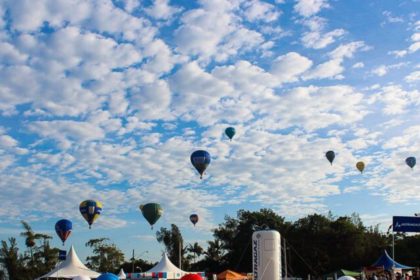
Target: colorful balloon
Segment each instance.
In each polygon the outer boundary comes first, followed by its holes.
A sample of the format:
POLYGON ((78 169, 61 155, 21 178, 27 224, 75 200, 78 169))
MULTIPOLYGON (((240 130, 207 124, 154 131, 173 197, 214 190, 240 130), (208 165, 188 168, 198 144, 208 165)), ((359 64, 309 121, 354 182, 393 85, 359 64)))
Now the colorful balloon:
POLYGON ((199 218, 197 214, 194 214, 190 215, 190 221, 194 224, 194 228, 196 224, 199 220, 199 218))
POLYGON ((233 127, 228 127, 225 131, 226 135, 230 138, 230 141, 232 141, 232 139, 236 133, 236 129, 233 127))
POLYGON ((358 162, 356 165, 357 168, 362 174, 365 168, 365 163, 363 162, 358 162))
POLYGON ((200 179, 204 178, 203 177, 204 172, 209 165, 211 161, 211 157, 209 153, 207 152, 202 150, 198 150, 193 153, 190 158, 192 164, 196 169, 200 175, 200 179))
POLYGON ((89 225, 89 229, 91 229, 91 227, 94 221, 98 218, 102 211, 102 206, 100 202, 93 200, 86 200, 81 203, 79 207, 80 212, 85 219, 88 223, 89 225))
POLYGON ((416 164, 416 158, 414 157, 409 157, 406 159, 406 163, 412 170, 413 168, 416 164))
POLYGON ((63 243, 63 247, 65 244, 65 242, 70 235, 73 229, 72 226, 72 222, 68 220, 64 219, 60 220, 55 224, 55 229, 57 234, 62 241, 63 243))
POLYGON ((101 275, 96 279, 99 280, 119 280, 119 278, 114 274, 110 273, 106 273, 101 275))
POLYGON ((161 206, 159 204, 155 203, 147 203, 149 204, 141 205, 139 206, 140 210, 141 210, 143 215, 150 225, 152 230, 154 225, 159 219, 162 215, 163 214, 163 210, 161 206))
POLYGON ((335 152, 333 151, 329 151, 326 153, 326 157, 331 164, 331 166, 335 158, 335 152))

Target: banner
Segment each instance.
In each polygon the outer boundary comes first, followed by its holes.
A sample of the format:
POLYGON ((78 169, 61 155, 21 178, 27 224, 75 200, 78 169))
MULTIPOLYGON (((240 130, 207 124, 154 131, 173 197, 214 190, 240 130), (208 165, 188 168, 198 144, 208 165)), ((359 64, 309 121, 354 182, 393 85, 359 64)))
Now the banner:
POLYGON ((396 232, 420 232, 420 217, 397 216, 396 216, 394 216, 393 219, 393 231, 396 232))
POLYGON ((58 256, 59 260, 66 260, 66 258, 67 252, 64 250, 59 250, 59 258, 58 256))
POLYGON ((362 267, 362 269, 363 273, 367 276, 372 276, 374 272, 377 275, 383 274, 385 271, 383 266, 371 266, 369 267, 362 267))

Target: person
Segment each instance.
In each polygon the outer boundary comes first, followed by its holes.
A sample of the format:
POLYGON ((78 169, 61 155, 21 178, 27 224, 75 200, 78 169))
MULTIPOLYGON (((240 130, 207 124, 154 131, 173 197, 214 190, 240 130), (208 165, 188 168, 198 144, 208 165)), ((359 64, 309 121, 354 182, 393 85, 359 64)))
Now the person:
POLYGON ((375 273, 373 273, 372 278, 372 280, 378 280, 378 279, 375 273))
POLYGON ((414 272, 413 277, 412 279, 415 280, 420 280, 419 274, 416 272, 414 272))

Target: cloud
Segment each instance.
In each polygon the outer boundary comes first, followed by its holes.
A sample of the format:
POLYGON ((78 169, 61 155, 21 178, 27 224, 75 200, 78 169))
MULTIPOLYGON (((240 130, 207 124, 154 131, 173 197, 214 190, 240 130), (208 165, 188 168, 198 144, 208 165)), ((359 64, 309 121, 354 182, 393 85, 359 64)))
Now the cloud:
POLYGON ((322 9, 331 7, 330 6, 327 0, 296 0, 297 3, 295 4, 294 9, 297 12, 302 16, 307 17, 313 16, 314 15, 321 11, 322 9))
POLYGON ((364 66, 365 66, 363 62, 359 62, 355 64, 351 67, 354 68, 364 68, 364 66))
POLYGON ((174 15, 182 11, 182 8, 174 6, 170 6, 169 4, 170 0, 155 0, 157 1, 153 1, 153 5, 151 7, 147 8, 144 9, 147 14, 152 17, 158 20, 167 20, 171 19, 174 15))
POLYGON ((413 82, 420 81, 420 71, 415 71, 408 75, 404 78, 405 80, 406 81, 410 83, 413 82))
POLYGON ((342 29, 337 29, 330 32, 324 33, 322 33, 317 31, 313 31, 304 33, 301 39, 305 47, 309 48, 318 49, 322 49, 335 42, 335 38, 339 38, 345 35, 346 31, 342 29))
POLYGON ((294 82, 298 81, 298 77, 309 69, 313 65, 312 61, 305 57, 295 52, 291 52, 287 54, 276 58, 271 65, 271 69, 270 72, 274 75, 278 77, 281 82, 294 82))
POLYGON ((380 92, 374 95, 372 101, 378 101, 383 102, 385 106, 381 111, 386 115, 395 115, 402 114, 406 112, 406 108, 411 105, 418 105, 420 101, 420 92, 416 90, 412 91, 407 91, 403 90, 401 86, 396 85, 394 86, 387 86, 382 88, 380 92))
POLYGON ((407 63, 401 63, 390 65, 382 65, 372 70, 371 73, 378 76, 383 76, 387 74, 390 69, 398 69, 402 67, 404 67, 410 64, 409 62, 407 63))
POLYGON ((255 21, 271 22, 277 20, 281 13, 277 11, 274 5, 269 4, 269 3, 257 0, 250 0, 252 1, 248 1, 244 2, 244 12, 243 12, 245 19, 252 22, 255 21))

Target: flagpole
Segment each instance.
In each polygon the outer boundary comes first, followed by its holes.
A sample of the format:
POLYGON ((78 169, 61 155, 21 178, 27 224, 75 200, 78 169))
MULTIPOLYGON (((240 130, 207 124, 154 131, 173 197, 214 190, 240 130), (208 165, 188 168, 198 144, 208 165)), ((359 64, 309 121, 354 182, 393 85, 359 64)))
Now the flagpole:
POLYGON ((58 261, 57 270, 57 275, 56 279, 58 280, 58 275, 59 269, 60 261, 58 261))

